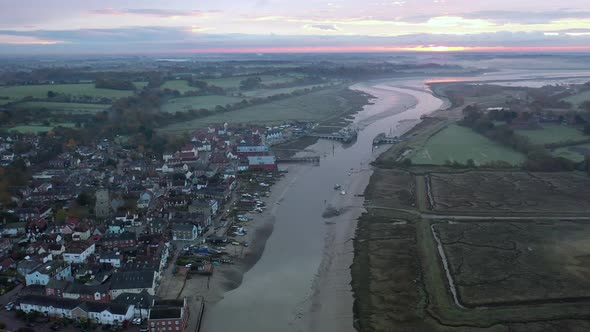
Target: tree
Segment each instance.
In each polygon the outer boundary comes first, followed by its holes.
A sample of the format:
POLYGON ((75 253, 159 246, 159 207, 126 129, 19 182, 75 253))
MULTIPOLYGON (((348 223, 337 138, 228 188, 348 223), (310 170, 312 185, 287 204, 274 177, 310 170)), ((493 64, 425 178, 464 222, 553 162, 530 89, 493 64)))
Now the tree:
POLYGON ((86 192, 81 192, 76 199, 76 202, 81 206, 86 206, 92 203, 92 196, 91 194, 86 192))
POLYGON ((240 89, 243 90, 251 90, 257 88, 261 85, 262 81, 263 80, 259 77, 250 77, 240 82, 240 89))
POLYGON ((50 90, 50 91, 47 92, 47 97, 51 99, 52 98, 56 97, 57 95, 56 93, 50 90))
POLYGON ((56 221, 61 222, 65 221, 67 218, 68 217, 67 212, 63 209, 61 209, 56 212, 55 217, 56 221))
POLYGON ((580 104, 579 108, 586 111, 590 111, 590 100, 586 101, 585 101, 581 104, 580 104))
POLYGON ((66 146, 67 149, 71 151, 72 150, 73 150, 77 147, 77 143, 75 139, 71 138, 70 138, 67 143, 66 146))

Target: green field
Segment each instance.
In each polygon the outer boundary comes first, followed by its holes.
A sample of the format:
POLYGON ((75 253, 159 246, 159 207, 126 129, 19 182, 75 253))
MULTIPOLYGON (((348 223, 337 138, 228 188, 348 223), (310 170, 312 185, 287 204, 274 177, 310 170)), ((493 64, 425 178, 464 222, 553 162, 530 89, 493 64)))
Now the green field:
POLYGON ((180 92, 181 93, 183 93, 191 91, 196 91, 200 90, 198 88, 189 86, 188 81, 184 80, 169 80, 171 81, 166 81, 161 87, 161 89, 165 89, 176 90, 180 92))
MULTIPOLYGON (((210 85, 217 86, 226 89, 230 89, 234 88, 236 89, 240 87, 240 82, 246 79, 251 76, 236 76, 232 77, 228 77, 211 79, 202 79, 210 85)), ((294 77, 295 76, 262 75, 256 75, 262 79, 262 84, 268 84, 285 83, 293 81, 294 77)), ((251 77, 256 77, 255 75, 251 77)))
POLYGON ((214 96, 203 96, 187 97, 175 98, 171 99, 165 103, 162 107, 162 111, 171 113, 180 112, 184 112, 191 109, 208 109, 212 110, 219 105, 224 106, 235 103, 240 102, 242 99, 234 97, 213 95, 214 96))
POLYGON ((563 100, 572 104, 576 108, 585 101, 590 101, 590 91, 584 91, 582 92, 577 94, 563 99, 563 100))
POLYGON ((68 127, 72 128, 76 125, 72 123, 60 123, 53 126, 35 125, 26 125, 16 126, 8 129, 9 132, 28 134, 37 134, 50 131, 57 127, 61 126, 62 127, 68 127))
POLYGON ((74 103, 50 102, 22 102, 17 105, 18 107, 34 109, 40 109, 45 108, 50 110, 65 111, 72 113, 92 113, 102 111, 110 107, 108 106, 110 105, 100 104, 74 103))
POLYGON ((103 97, 115 99, 133 95, 134 91, 121 90, 103 89, 95 88, 94 83, 85 83, 83 84, 64 84, 42 85, 27 85, 4 87, 0 87, 0 96, 5 97, 9 97, 13 101, 17 101, 29 96, 36 98, 47 98, 48 91, 76 96, 80 96, 103 97))
POLYGON ((468 128, 452 124, 436 134, 428 140, 424 146, 413 153, 411 159, 414 164, 423 164, 444 165, 447 160, 461 163, 465 163, 468 159, 473 159, 477 165, 484 164, 491 161, 505 161, 515 165, 520 164, 525 159, 522 154, 500 145, 479 134, 468 128))
POLYGON ((573 146, 563 147, 555 149, 552 153, 554 156, 567 158, 575 162, 580 162, 584 160, 586 156, 590 156, 590 143, 578 145, 573 146))
POLYGON ((133 83, 137 89, 142 89, 148 85, 148 82, 144 81, 140 81, 136 82, 133 82, 133 83))
POLYGON ((572 127, 552 124, 550 125, 543 125, 543 129, 523 130, 517 130, 516 132, 521 135, 528 137, 532 143, 540 145, 569 141, 578 141, 590 138, 589 136, 585 136, 581 131, 572 127))
POLYGON ((281 123, 285 121, 297 120, 306 121, 319 121, 342 114, 351 110, 346 99, 340 94, 342 90, 334 89, 328 89, 300 96, 283 99, 230 112, 216 114, 186 122, 174 124, 163 128, 162 131, 167 132, 180 132, 189 131, 195 128, 209 125, 207 124, 228 122, 235 123, 281 123))
POLYGON ((272 89, 260 89, 248 91, 241 93, 245 96, 255 98, 263 98, 275 95, 282 94, 289 94, 295 91, 307 89, 311 89, 315 87, 321 87, 324 85, 306 85, 304 86, 299 86, 286 88, 272 89))

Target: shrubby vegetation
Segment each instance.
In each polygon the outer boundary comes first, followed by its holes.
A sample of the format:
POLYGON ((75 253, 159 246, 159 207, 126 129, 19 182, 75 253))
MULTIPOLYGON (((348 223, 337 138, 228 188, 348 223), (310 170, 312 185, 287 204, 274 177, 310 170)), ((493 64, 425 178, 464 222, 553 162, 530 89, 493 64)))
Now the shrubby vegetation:
POLYGON ((95 85, 96 88, 110 89, 119 90, 135 90, 136 88, 132 81, 114 78, 101 78, 96 80, 95 85))
POLYGON ((549 172, 562 171, 571 171, 576 168, 576 164, 570 160, 560 157, 555 157, 551 155, 542 147, 531 143, 529 139, 523 136, 518 134, 506 124, 497 125, 493 122, 499 118, 510 119, 514 118, 513 112, 500 111, 492 114, 483 112, 476 106, 471 105, 464 108, 463 112, 464 117, 460 124, 469 127, 492 140, 514 149, 526 155, 527 159, 523 165, 524 169, 531 171, 545 171, 549 172))

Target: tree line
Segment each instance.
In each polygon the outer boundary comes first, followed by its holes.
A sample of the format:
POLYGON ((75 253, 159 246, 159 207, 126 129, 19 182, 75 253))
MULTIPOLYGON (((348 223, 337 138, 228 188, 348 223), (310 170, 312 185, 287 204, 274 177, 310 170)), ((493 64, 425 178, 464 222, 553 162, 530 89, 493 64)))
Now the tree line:
MULTIPOLYGON (((547 172, 568 171, 573 171, 577 167, 576 163, 568 159, 561 157, 554 157, 543 147, 532 143, 528 138, 518 134, 506 124, 496 125, 492 116, 488 113, 482 112, 477 106, 469 105, 463 109, 463 118, 458 124, 468 127, 494 141, 511 148, 524 154, 526 159, 522 166, 526 171, 543 171, 547 172)), ((512 118, 514 115, 509 112, 504 113, 493 113, 497 116, 512 118)))

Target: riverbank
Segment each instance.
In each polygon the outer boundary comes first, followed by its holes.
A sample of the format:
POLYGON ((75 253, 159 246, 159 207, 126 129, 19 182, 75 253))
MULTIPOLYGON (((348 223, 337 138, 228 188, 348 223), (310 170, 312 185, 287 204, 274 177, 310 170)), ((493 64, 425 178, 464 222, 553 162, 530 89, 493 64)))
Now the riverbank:
MULTIPOLYGON (((323 256, 321 264, 313 284, 313 293, 308 314, 301 323, 300 331, 355 331, 355 325, 353 312, 354 302, 354 295, 352 289, 352 275, 350 270, 354 257, 354 239, 357 228, 357 222, 360 216, 367 211, 364 207, 365 201, 363 195, 373 175, 374 169, 371 165, 386 149, 372 150, 369 159, 363 161, 358 169, 354 169, 349 173, 348 196, 336 196, 330 205, 344 212, 338 216, 324 219, 327 226, 323 256)), ((384 84, 372 85, 364 83, 350 87, 378 97, 379 102, 365 106, 364 112, 358 114, 355 123, 364 128, 375 122, 415 109, 418 105, 418 100, 425 92, 384 84), (390 99, 392 93, 396 93, 397 99, 392 104, 390 99)), ((413 128, 413 124, 420 123, 419 116, 415 116, 415 121, 411 121, 406 125, 401 121, 395 129, 395 134, 401 136, 413 128)))
MULTIPOLYGON (((441 107, 402 136, 403 142, 393 147, 380 157, 365 193, 367 211, 360 217, 354 240, 354 262, 351 268, 355 298, 354 317, 357 331, 412 331, 487 330, 542 331, 554 329, 583 330, 590 326, 583 313, 588 304, 577 290, 575 301, 568 297, 567 283, 551 284, 552 271, 571 269, 570 258, 580 254, 568 252, 560 259, 546 259, 550 255, 537 249, 551 245, 563 246, 560 241, 575 243, 576 236, 562 237, 554 243, 558 231, 568 232, 563 220, 538 222, 545 217, 540 210, 548 205, 542 201, 560 202, 554 199, 538 199, 543 193, 535 191, 502 189, 496 192, 503 182, 518 188, 532 188, 525 182, 544 177, 563 180, 567 175, 521 173, 523 179, 530 176, 532 180, 503 180, 506 173, 480 170, 477 180, 463 183, 461 173, 435 166, 430 169, 400 164, 398 158, 406 152, 422 145, 433 135, 460 116, 461 107, 445 108, 441 107), (535 220, 551 231, 551 240, 530 240, 532 230, 528 226, 520 233, 519 223, 535 220), (532 214, 504 224, 495 222, 502 216, 498 207, 510 206, 512 218, 518 218, 516 211, 523 206, 531 207, 532 214), (468 210, 468 216, 436 214, 450 206, 447 199, 468 210), (445 182, 439 181, 433 186, 432 180, 436 171, 445 173, 445 182), (486 212, 486 204, 494 203, 486 217, 477 219, 473 216, 486 212), (536 258, 520 258, 520 248, 536 258), (510 238, 511 247, 503 247, 498 243, 507 243, 505 238, 510 238), (539 261, 544 264, 532 267, 526 264, 539 261), (535 289, 541 278, 543 283, 539 290, 535 289), (511 192, 515 195, 503 196, 502 192, 511 192), (499 299, 493 306, 490 298, 499 299), (522 301, 526 295, 531 302, 522 301), (484 182, 491 185, 483 188, 484 182)), ((568 205, 559 203, 560 209, 568 205)))
POLYGON ((364 211, 362 194, 371 175, 370 163, 382 150, 373 150, 372 141, 380 133, 391 133, 397 135, 419 120, 421 115, 432 110, 432 102, 437 100, 429 94, 396 87, 376 88, 369 84, 375 94, 368 92, 377 98, 355 115, 354 124, 362 124, 356 142, 344 145, 332 141, 320 140, 300 154, 311 153, 321 156, 320 166, 297 166, 300 170, 299 176, 289 182, 283 179, 273 187, 273 193, 279 192, 278 186, 287 186, 279 201, 281 205, 268 211, 274 220, 272 235, 268 238, 260 259, 244 274, 241 286, 223 294, 222 299, 208 307, 203 328, 208 332, 235 330, 249 331, 353 331, 353 301, 350 271, 353 256, 352 241, 356 227, 356 219, 364 211), (336 208, 341 214, 329 219, 321 217, 329 206, 336 208), (422 102, 410 108, 412 100, 418 96, 422 102), (342 189, 337 191, 333 189, 336 183, 340 184, 342 189))
POLYGON ((268 209, 261 213, 249 214, 250 220, 246 226, 247 234, 236 239, 243 243, 247 242, 249 246, 226 244, 226 250, 232 259, 234 264, 224 264, 215 266, 213 275, 209 277, 195 276, 187 280, 182 291, 178 297, 189 296, 196 294, 203 296, 207 305, 212 305, 223 299, 223 294, 239 287, 242 283, 243 275, 255 265, 262 255, 266 246, 266 242, 272 233, 276 219, 272 213, 278 208, 285 193, 300 174, 304 166, 296 165, 289 165, 288 173, 271 187, 270 196, 263 199, 268 209))

